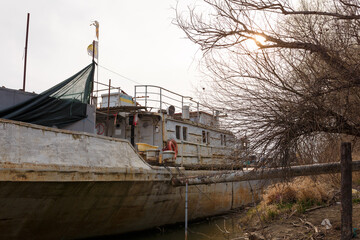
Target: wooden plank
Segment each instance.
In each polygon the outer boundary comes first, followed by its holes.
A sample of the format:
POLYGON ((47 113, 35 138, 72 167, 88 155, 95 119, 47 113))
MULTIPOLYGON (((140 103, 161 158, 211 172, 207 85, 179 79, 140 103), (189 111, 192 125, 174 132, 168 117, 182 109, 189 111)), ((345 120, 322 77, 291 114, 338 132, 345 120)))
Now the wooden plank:
POLYGON ((350 240, 352 237, 352 168, 351 143, 347 142, 343 142, 341 145, 341 240, 350 240))

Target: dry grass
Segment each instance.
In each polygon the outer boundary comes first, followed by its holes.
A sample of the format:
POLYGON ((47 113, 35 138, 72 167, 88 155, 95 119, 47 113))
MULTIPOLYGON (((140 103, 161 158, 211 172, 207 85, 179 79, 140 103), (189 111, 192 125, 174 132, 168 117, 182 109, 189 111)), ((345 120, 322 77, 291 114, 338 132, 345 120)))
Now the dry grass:
POLYGON ((278 183, 268 188, 268 189, 263 196, 263 200, 266 205, 275 204, 294 203, 302 201, 312 201, 322 203, 327 201, 331 199, 333 195, 334 191, 334 186, 326 181, 315 180, 309 177, 299 177, 288 183, 278 183))
POLYGON ((356 186, 360 186, 360 172, 353 172, 352 176, 353 180, 353 184, 356 186))
MULTIPOLYGON (((335 195, 340 192, 341 178, 341 174, 325 174, 311 177, 298 177, 289 182, 279 183, 269 186, 262 197, 262 201, 256 207, 249 210, 246 216, 240 221, 244 223, 257 223, 261 220, 266 222, 281 217, 288 217, 289 215, 305 213, 308 209, 317 206, 326 205, 335 198, 335 195)), ((353 172, 353 188, 358 190, 360 193, 360 172, 353 172)), ((353 202, 360 202, 360 196, 353 196, 353 202)))
POLYGON ((262 200, 257 207, 250 210, 247 215, 242 221, 245 222, 253 221, 258 222, 259 220, 267 222, 282 216, 283 217, 294 214, 299 214, 303 213, 308 209, 317 206, 326 205, 331 200, 332 200, 339 186, 336 181, 331 181, 335 176, 325 175, 323 176, 319 176, 315 178, 309 177, 299 177, 290 182, 275 184, 269 187, 263 195, 262 200))

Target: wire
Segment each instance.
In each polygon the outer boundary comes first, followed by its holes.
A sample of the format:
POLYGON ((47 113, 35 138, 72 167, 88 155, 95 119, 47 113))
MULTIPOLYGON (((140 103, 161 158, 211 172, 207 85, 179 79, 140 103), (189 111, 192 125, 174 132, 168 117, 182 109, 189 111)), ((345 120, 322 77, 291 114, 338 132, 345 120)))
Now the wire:
POLYGON ((117 75, 130 81, 137 84, 141 84, 141 83, 127 77, 123 75, 121 75, 121 74, 114 71, 101 65, 97 65, 104 69, 109 71, 117 75))

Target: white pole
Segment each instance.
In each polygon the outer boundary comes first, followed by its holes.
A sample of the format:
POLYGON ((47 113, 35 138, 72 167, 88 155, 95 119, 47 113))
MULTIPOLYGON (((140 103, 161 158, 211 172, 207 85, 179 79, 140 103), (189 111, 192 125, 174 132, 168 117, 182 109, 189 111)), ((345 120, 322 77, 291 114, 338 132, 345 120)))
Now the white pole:
POLYGON ((98 43, 97 47, 98 45, 97 52, 97 57, 98 55, 97 63, 98 67, 97 68, 97 83, 96 90, 97 88, 96 95, 97 99, 99 96, 98 97, 99 89, 98 85, 99 81, 99 37, 98 39, 98 43))
POLYGON ((185 240, 187 240, 188 232, 187 234, 188 224, 188 181, 186 181, 186 186, 185 201, 185 240))

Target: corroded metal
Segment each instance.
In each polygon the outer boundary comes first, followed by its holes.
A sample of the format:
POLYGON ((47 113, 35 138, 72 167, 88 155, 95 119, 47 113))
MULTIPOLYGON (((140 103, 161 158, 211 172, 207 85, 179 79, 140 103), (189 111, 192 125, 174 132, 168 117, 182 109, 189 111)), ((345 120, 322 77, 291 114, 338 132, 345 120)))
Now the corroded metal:
MULTIPOLYGON (((13 176, 12 181, 0 181, 0 237, 6 239, 67 239, 116 234, 146 229, 152 227, 184 221, 185 187, 173 187, 168 180, 146 181, 138 179, 139 175, 134 174, 124 180, 115 180, 119 174, 106 173, 101 176, 93 174, 94 178, 99 177, 100 181, 88 179, 91 175, 75 171, 67 172, 56 170, 51 172, 35 171, 30 176, 28 172, 12 170, 7 173, 13 176), (57 181, 53 179, 60 179, 65 181, 57 181)), ((188 205, 189 220, 223 213, 232 209, 248 204, 252 202, 251 194, 247 185, 239 183, 220 183, 211 185, 189 186, 188 205)), ((256 189, 257 195, 260 190, 256 189)), ((164 178, 168 178, 167 174, 164 178)))

